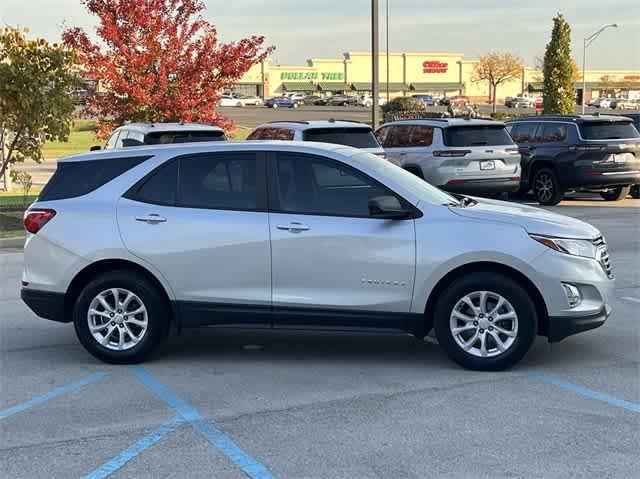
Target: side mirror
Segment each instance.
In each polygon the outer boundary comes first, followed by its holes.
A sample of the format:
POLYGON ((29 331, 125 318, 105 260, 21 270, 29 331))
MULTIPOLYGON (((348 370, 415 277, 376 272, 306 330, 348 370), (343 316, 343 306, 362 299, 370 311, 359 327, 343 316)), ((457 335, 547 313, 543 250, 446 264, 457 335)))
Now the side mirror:
POLYGON ((131 138, 127 138, 122 140, 122 146, 125 148, 130 147, 143 146, 142 142, 136 139, 131 138))
POLYGON ((103 148, 99 145, 94 145, 90 147, 90 151, 98 151, 102 149, 103 148))
POLYGON ((376 218, 395 219, 402 219, 406 218, 410 215, 410 211, 409 211, 403 207, 397 197, 388 195, 390 196, 381 196, 370 199, 368 205, 371 216, 376 218))

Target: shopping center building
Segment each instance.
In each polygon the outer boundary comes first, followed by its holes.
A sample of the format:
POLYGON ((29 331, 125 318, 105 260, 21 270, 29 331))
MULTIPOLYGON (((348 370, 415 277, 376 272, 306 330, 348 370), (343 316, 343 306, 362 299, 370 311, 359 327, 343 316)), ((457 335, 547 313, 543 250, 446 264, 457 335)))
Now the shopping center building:
MULTIPOLYGON (((371 71, 371 54, 367 52, 349 52, 337 59, 309 59, 306 66, 273 65, 270 60, 255 66, 239 81, 234 90, 240 93, 268 97, 276 96, 290 92, 325 95, 341 93, 356 94, 370 93, 372 88, 371 71)), ((390 97, 409 96, 413 94, 456 95, 468 95, 473 102, 487 102, 489 95, 489 86, 487 82, 473 82, 473 70, 477 61, 465 59, 463 53, 408 52, 404 53, 390 53, 388 57, 389 73, 388 77, 390 97)), ((600 96, 640 97, 640 71, 586 71, 586 99, 600 96)), ((508 96, 516 96, 523 92, 533 95, 541 94, 542 72, 525 66, 517 79, 498 86, 497 95, 499 101, 508 96)), ((382 96, 387 94, 387 56, 383 53, 380 57, 380 89, 382 96)), ((582 80, 574 84, 579 99, 582 95, 582 80)))

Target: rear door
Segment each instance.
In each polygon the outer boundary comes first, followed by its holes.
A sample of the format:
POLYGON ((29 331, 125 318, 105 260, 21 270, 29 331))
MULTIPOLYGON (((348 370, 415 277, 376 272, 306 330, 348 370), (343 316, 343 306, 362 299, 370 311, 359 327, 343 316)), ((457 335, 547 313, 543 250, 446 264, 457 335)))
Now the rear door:
POLYGON ((408 148, 412 125, 408 124, 395 124, 382 128, 387 128, 387 132, 378 131, 381 138, 384 132, 384 137, 382 146, 386 154, 389 161, 400 166, 404 166, 407 162, 407 158, 408 148))
POLYGON ((451 160, 443 161, 439 171, 449 177, 458 177, 505 178, 519 176, 520 161, 521 157, 515 144, 503 125, 485 125, 471 124, 450 126, 443 129, 443 140, 446 147, 445 152, 451 152, 451 160))
POLYGON ((384 327, 401 330, 405 328, 406 313, 410 312, 415 264, 415 236, 413 219, 391 220, 371 218, 367 204, 371 198, 393 193, 377 182, 350 167, 332 159, 304 154, 279 152, 273 154, 269 168, 273 306, 277 313, 275 326, 362 327, 384 327))
POLYGON ((260 314, 269 309, 271 300, 271 279, 268 216, 266 209, 265 161, 263 156, 254 152, 217 152, 183 156, 165 163, 133 187, 118 203, 118 223, 123 241, 130 252, 152 265, 165 277, 173 290, 182 312, 182 319, 190 325, 251 323, 269 325, 268 316, 260 314), (251 315, 236 314, 248 310, 256 311, 251 315))

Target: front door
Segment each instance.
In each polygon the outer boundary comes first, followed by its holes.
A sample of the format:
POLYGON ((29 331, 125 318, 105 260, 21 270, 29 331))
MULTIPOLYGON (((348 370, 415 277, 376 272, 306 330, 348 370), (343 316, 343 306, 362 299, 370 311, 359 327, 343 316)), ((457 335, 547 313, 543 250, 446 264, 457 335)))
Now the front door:
POLYGON ((269 312, 271 299, 271 268, 268 217, 266 210, 265 160, 252 152, 218 152, 184 156, 170 161, 161 166, 120 200, 118 206, 118 223, 124 244, 130 252, 153 266, 166 278, 176 296, 184 324, 190 326, 202 324, 270 324, 269 312), (256 313, 247 315, 248 310, 256 313))
POLYGON ((413 219, 399 220, 377 219, 369 216, 368 199, 393 193, 376 181, 346 165, 332 159, 296 153, 274 153, 269 163, 270 207, 270 225, 272 252, 272 287, 276 326, 349 327, 361 328, 372 327, 405 328, 405 314, 410 311, 415 265, 415 244, 414 223, 413 219))

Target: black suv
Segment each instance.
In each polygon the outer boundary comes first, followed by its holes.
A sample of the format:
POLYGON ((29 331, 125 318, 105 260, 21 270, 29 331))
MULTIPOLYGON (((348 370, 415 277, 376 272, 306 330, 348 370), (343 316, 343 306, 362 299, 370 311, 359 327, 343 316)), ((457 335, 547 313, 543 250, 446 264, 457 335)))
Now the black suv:
POLYGON ((565 192, 571 190, 598 191, 605 200, 616 201, 626 197, 632 185, 640 182, 640 134, 629 117, 597 115, 541 116, 520 118, 506 122, 507 129, 522 151, 522 173, 521 192, 532 190, 538 202, 544 205, 554 205, 560 202, 565 192))
MULTIPOLYGON (((633 120, 635 126, 640 132, 640 113, 633 113, 629 114, 624 114, 623 116, 627 117, 633 120)), ((631 195, 633 198, 640 199, 640 184, 637 183, 631 187, 631 195)))

